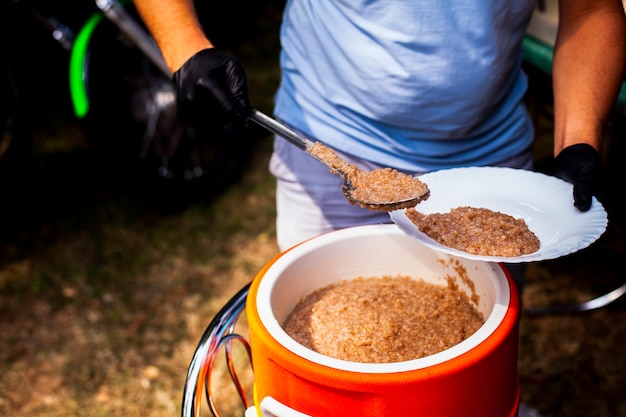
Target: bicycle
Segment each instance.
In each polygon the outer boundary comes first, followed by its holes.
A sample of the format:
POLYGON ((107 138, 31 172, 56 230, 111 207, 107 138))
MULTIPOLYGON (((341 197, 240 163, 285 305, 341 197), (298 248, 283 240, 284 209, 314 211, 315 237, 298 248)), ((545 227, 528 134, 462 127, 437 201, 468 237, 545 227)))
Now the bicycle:
MULTIPOLYGON (((122 2, 115 0, 95 0, 95 10, 85 11, 78 21, 79 30, 74 30, 56 18, 45 14, 30 0, 10 0, 3 4, 5 16, 25 12, 47 29, 58 44, 69 53, 69 90, 75 116, 85 128, 90 149, 104 162, 104 168, 115 172, 124 166, 146 186, 156 183, 164 192, 163 184, 179 191, 185 189, 212 193, 223 189, 237 177, 248 160, 250 146, 240 144, 262 133, 254 130, 234 131, 228 129, 212 130, 191 129, 180 123, 176 114, 175 92, 169 71, 163 61, 157 48, 138 17, 131 2, 122 2)), ((0 178, 16 176, 31 151, 28 121, 20 91, 21 86, 10 55, 3 54, 0 63, 0 178)), ((48 7, 60 7, 55 5, 43 3, 48 7)))

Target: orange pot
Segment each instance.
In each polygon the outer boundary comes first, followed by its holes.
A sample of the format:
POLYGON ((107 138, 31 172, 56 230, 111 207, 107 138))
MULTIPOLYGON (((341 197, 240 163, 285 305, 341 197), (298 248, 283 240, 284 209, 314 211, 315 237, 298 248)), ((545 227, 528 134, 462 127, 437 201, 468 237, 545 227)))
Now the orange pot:
POLYGON ((255 379, 254 400, 258 416, 295 417, 306 415, 317 417, 348 416, 457 417, 502 417, 518 415, 519 389, 517 370, 518 320, 518 298, 511 278, 502 265, 453 257, 435 251, 404 234, 392 224, 350 228, 326 234, 303 243, 281 254, 265 266, 255 278, 249 290, 246 306, 255 379), (334 359, 314 352, 297 343, 286 334, 280 325, 297 302, 313 291, 338 280, 385 275, 406 275, 444 285, 449 277, 455 278, 459 288, 478 301, 476 305, 486 319, 485 324, 474 334, 456 346, 425 358, 402 362, 381 364, 365 364, 334 359))

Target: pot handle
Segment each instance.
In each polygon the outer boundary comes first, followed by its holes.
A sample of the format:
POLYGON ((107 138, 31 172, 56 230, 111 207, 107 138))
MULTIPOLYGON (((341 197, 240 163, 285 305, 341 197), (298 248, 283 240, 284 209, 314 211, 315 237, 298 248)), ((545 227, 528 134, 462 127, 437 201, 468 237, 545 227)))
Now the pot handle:
POLYGON ((302 413, 291 408, 283 404, 272 397, 267 396, 263 399, 260 404, 260 410, 263 417, 311 417, 310 415, 302 413))

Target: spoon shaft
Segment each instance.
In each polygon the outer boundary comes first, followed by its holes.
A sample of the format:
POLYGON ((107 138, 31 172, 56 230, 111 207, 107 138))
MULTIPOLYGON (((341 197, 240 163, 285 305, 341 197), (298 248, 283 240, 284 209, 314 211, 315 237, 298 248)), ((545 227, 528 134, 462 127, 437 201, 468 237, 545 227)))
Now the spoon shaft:
POLYGON ((312 141, 304 137, 294 130, 259 111, 254 109, 253 108, 249 117, 252 121, 265 128, 271 132, 287 140, 299 148, 308 152, 310 147, 313 143, 312 141))

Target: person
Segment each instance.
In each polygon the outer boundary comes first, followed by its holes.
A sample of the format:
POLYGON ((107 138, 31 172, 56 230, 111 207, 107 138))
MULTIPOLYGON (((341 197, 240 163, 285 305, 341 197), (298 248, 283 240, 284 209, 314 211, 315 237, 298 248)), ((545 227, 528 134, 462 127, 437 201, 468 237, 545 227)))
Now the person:
MULTIPOLYGON (((389 167, 414 175, 441 169, 466 166, 503 166, 532 170, 533 127, 523 101, 528 81, 522 69, 522 41, 534 8, 534 1, 469 0, 461 2, 423 0, 384 2, 368 0, 287 0, 281 26, 280 84, 275 97, 274 117, 336 150, 346 160, 365 170, 389 167)), ((619 0, 560 0, 560 17, 553 62, 555 175, 573 183, 573 204, 581 211, 589 210, 600 164, 599 153, 603 131, 621 85, 625 56, 626 27, 624 10, 619 0)), ((139 13, 155 39, 171 72, 177 89, 179 114, 188 124, 244 125, 251 111, 244 68, 238 60, 219 50, 204 34, 191 0, 134 0, 139 13)), ((281 251, 320 233, 355 225, 390 222, 387 213, 371 211, 351 204, 341 195, 341 179, 330 173, 327 167, 278 136, 270 163, 270 171, 276 176, 277 242, 281 251)))
MULTIPOLYGON (((505 166, 532 170, 533 127, 523 101, 528 81, 521 67, 523 39, 535 5, 533 0, 504 1, 498 0, 399 0, 388 2, 368 0, 286 0, 281 27, 280 84, 275 97, 274 116, 337 151, 347 161, 366 171, 387 166, 414 175, 442 169, 467 166, 505 166)), ((572 204, 583 212, 590 208, 600 162, 599 153, 603 131, 618 93, 624 69, 626 33, 624 10, 620 0, 560 0, 558 34, 554 50, 553 67, 555 174, 573 184, 572 204)), ((204 34, 191 0, 135 0, 135 5, 155 39, 171 72, 177 89, 179 114, 191 124, 244 125, 252 108, 247 95, 246 74, 239 61, 217 49, 204 34)), ((349 204, 341 192, 342 179, 330 173, 327 167, 277 136, 269 168, 276 177, 277 241, 281 250, 324 232, 357 225, 390 222, 387 213, 371 211, 349 204)), ((521 293, 523 273, 512 271, 521 293)), ((521 404, 520 416, 538 415, 521 404)))

